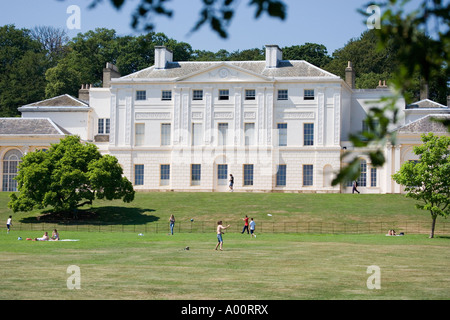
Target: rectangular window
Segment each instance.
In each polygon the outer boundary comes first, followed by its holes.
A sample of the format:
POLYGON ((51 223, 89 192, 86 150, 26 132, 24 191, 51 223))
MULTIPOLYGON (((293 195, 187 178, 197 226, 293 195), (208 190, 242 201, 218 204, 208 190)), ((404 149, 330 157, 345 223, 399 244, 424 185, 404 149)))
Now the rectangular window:
POLYGON ((367 185, 367 163, 365 160, 361 160, 360 163, 360 175, 357 181, 359 187, 366 187, 367 185))
POLYGON ((313 186, 313 165, 303 165, 303 186, 313 186))
POLYGON ((278 134, 278 145, 281 146, 287 146, 287 124, 285 123, 279 123, 277 124, 278 134))
POLYGON ((371 168, 371 187, 376 187, 377 185, 377 168, 371 168))
POLYGON ((255 123, 246 123, 244 124, 245 138, 245 145, 248 146, 255 145, 255 123))
POLYGON ((165 185, 169 185, 170 181, 170 165, 166 164, 164 165, 160 165, 160 185, 165 186, 165 185))
POLYGON ((164 146, 171 145, 171 124, 169 124, 165 123, 161 124, 161 145, 164 146))
POLYGON ((136 146, 140 146, 144 145, 145 141, 145 124, 135 124, 135 144, 136 146))
POLYGON ((304 145, 306 146, 310 146, 314 145, 314 124, 312 123, 305 123, 304 126, 304 145))
POLYGON ((105 134, 109 134, 110 132, 110 120, 109 118, 105 118, 105 134))
POLYGON ((226 164, 219 164, 217 173, 218 185, 225 185, 227 184, 228 172, 228 165, 226 164))
POLYGON ((202 145, 202 135, 203 137, 202 123, 193 123, 192 126, 192 144, 193 146, 197 146, 202 145))
POLYGON ((136 91, 136 99, 137 101, 141 101, 146 100, 146 91, 144 90, 140 90, 136 91))
POLYGON ((256 96, 256 90, 251 89, 249 90, 245 90, 245 100, 255 100, 256 96))
POLYGON ((98 134, 109 134, 110 132, 110 119, 108 118, 104 118, 106 119, 98 119, 98 134))
POLYGON ((244 186, 252 186, 253 184, 253 180, 254 168, 253 164, 244 164, 244 186))
POLYGON ((192 164, 191 167, 191 185, 200 185, 201 179, 201 164, 192 164))
POLYGON ((278 90, 278 95, 277 99, 280 100, 288 100, 288 90, 282 89, 284 90, 278 90))
POLYGON ((162 96, 161 100, 164 101, 171 101, 172 99, 172 91, 168 90, 163 90, 162 92, 162 96))
POLYGON ((314 100, 315 96, 314 95, 314 90, 312 89, 305 89, 304 92, 304 100, 314 100))
POLYGON ((229 90, 227 89, 221 89, 223 90, 219 90, 219 100, 229 100, 229 90))
POLYGON ((144 185, 144 165, 135 165, 135 185, 144 185))
POLYGON ((286 186, 286 165, 278 165, 278 167, 276 177, 276 185, 279 186, 286 186))
POLYGON ((203 90, 193 90, 193 100, 203 100, 203 90))
POLYGON ((104 132, 104 119, 98 119, 98 134, 103 134, 104 132))
POLYGON ((227 145, 228 125, 228 123, 219 123, 218 126, 218 145, 223 146, 223 145, 227 145))

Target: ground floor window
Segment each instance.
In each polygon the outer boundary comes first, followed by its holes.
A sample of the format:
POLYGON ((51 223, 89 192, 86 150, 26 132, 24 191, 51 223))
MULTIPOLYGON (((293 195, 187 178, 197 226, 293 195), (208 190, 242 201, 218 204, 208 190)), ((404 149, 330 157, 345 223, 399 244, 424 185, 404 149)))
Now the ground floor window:
POLYGON ((227 183, 228 169, 228 165, 226 164, 219 164, 218 167, 217 173, 218 185, 226 185, 227 183))
POLYGON ((144 165, 135 165, 135 185, 144 185, 144 165))
POLYGON ((9 150, 3 158, 3 176, 2 191, 17 191, 17 182, 14 178, 17 176, 19 163, 21 162, 22 153, 18 150, 9 150))
MULTIPOLYGON (((377 177, 377 168, 369 166, 366 161, 366 160, 361 159, 363 160, 360 160, 360 174, 357 180, 357 186, 360 187, 377 187, 377 182, 378 184, 377 177)), ((353 185, 353 181, 347 181, 345 185, 347 186, 345 187, 352 187, 353 185)))
POLYGON ((377 168, 371 168, 371 187, 376 187, 377 185, 377 168))
POLYGON ((278 165, 278 168, 276 176, 276 186, 286 186, 286 165, 284 164, 282 165, 278 165))
POLYGON ((170 181, 170 165, 166 164, 160 166, 160 183, 162 186, 167 185, 169 185, 170 181))
POLYGON ((358 185, 358 186, 365 187, 367 186, 367 163, 365 160, 361 160, 360 163, 360 175, 357 181, 358 185))
POLYGON ((313 186, 313 165, 303 165, 303 186, 313 186))
POLYGON ((191 167, 191 185, 197 186, 200 185, 201 179, 201 164, 192 164, 191 167))
POLYGON ((253 164, 245 164, 244 167, 244 186, 252 186, 253 184, 253 174, 254 168, 253 164))

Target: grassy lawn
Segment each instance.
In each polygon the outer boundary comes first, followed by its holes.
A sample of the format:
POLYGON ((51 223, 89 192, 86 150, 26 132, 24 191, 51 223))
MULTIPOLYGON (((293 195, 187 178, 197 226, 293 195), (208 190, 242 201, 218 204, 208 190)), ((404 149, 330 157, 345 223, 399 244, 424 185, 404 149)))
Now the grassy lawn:
MULTIPOLYGON (((383 235, 362 235, 264 234, 252 239, 239 233, 228 233, 224 235, 224 251, 214 251, 216 240, 214 234, 176 234, 172 236, 160 234, 140 235, 129 233, 69 232, 61 236, 80 240, 76 242, 40 242, 17 240, 18 231, 0 234, 0 268, 3 281, 0 293, 0 299, 177 299, 185 300, 216 299, 275 300, 312 299, 449 299, 450 278, 447 270, 450 263, 449 238, 429 239, 422 235, 398 237, 387 237, 383 235), (369 290, 366 284, 368 277, 367 268, 373 265, 379 266, 381 273, 381 290, 369 290), (80 268, 80 290, 68 290, 67 285, 67 267, 74 264, 80 268), (221 281, 219 291, 216 282, 221 281), (187 245, 191 250, 184 250, 187 245)), ((37 231, 20 235, 26 237, 42 236, 37 231)))
MULTIPOLYGON (((0 299, 75 299, 228 300, 243 299, 247 300, 360 299, 425 299, 450 299, 450 277, 447 272, 450 261, 450 238, 448 234, 438 232, 436 239, 428 239, 427 234, 411 232, 402 237, 385 237, 386 231, 354 234, 348 233, 258 232, 260 226, 275 221, 290 224, 294 222, 329 222, 354 224, 405 221, 424 224, 424 230, 429 227, 430 219, 427 214, 414 208, 414 202, 399 195, 257 194, 245 193, 138 193, 136 201, 131 204, 97 201, 89 210, 96 213, 95 219, 114 226, 125 225, 125 232, 98 231, 95 224, 91 230, 66 230, 58 225, 62 238, 80 240, 73 242, 37 242, 24 239, 42 236, 42 229, 51 232, 50 225, 37 220, 38 212, 12 214, 6 207, 7 193, 0 193, 0 219, 5 220, 10 213, 15 223, 9 235, 4 228, 0 233, 0 275, 2 279, 0 299), (166 225, 171 212, 175 214, 178 224, 208 222, 203 230, 177 232, 171 237, 162 227, 158 233, 152 227, 157 224, 166 225), (233 225, 224 236, 224 251, 213 251, 216 244, 214 225, 219 218, 233 225), (67 267, 74 264, 80 268, 81 290, 68 290, 67 285, 67 267), (381 289, 367 289, 367 268, 374 265, 381 269, 381 289), (256 218, 258 238, 240 234, 244 214, 256 218), (145 225, 148 230, 142 236, 138 235, 145 225)), ((438 225, 444 225, 444 219, 438 219, 438 225)), ((85 226, 90 224, 89 220, 82 222, 85 226)))

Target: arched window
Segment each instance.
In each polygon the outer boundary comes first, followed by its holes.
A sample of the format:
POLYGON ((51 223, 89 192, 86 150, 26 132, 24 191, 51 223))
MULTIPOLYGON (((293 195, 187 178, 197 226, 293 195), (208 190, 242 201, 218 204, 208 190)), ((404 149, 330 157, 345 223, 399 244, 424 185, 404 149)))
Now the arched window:
POLYGON ((18 150, 10 150, 4 155, 3 160, 3 180, 2 191, 17 191, 17 183, 15 179, 13 179, 17 176, 18 170, 18 166, 21 161, 22 153, 18 150))

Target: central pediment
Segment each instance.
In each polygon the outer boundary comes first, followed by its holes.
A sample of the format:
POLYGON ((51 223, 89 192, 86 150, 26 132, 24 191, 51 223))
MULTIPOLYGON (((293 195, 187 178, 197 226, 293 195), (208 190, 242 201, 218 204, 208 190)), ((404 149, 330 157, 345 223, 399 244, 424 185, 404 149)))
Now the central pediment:
POLYGON ((179 78, 175 81, 184 82, 264 82, 273 81, 273 79, 261 75, 245 69, 223 62, 216 65, 210 66, 202 70, 199 70, 191 74, 179 78))

